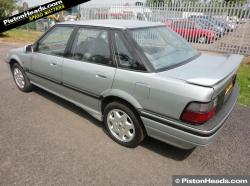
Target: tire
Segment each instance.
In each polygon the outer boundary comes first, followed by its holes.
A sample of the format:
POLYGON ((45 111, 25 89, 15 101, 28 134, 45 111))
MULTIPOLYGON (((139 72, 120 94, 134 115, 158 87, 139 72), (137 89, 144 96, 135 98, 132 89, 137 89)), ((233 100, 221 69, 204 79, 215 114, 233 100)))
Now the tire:
POLYGON ((143 140, 145 137, 146 133, 141 121, 137 115, 129 105, 123 103, 117 102, 112 102, 107 105, 104 110, 104 122, 105 128, 109 136, 117 143, 126 147, 133 148, 137 147, 143 140))
POLYGON ((15 65, 14 63, 12 67, 11 71, 12 69, 12 73, 14 80, 14 81, 19 90, 21 90, 23 92, 28 92, 32 91, 33 87, 33 86, 30 82, 30 81, 24 71, 22 67, 17 63, 15 63, 15 65))

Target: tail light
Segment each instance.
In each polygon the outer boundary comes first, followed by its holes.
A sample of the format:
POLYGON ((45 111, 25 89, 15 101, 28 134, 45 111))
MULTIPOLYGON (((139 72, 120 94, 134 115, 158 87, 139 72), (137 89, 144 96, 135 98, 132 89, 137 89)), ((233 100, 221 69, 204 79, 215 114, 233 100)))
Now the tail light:
POLYGON ((192 124, 202 124, 209 120, 210 119, 215 115, 217 103, 217 99, 214 100, 208 103, 203 103, 193 102, 188 105, 184 111, 181 117, 181 120, 188 122, 192 124))

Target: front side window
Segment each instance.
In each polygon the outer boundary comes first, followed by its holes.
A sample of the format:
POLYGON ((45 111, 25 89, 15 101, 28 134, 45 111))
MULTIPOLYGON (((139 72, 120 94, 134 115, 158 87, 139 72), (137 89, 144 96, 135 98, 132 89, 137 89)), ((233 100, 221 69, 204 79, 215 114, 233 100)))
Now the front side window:
POLYGON ((118 33, 115 33, 115 43, 117 51, 116 52, 116 57, 118 58, 119 66, 120 67, 127 69, 137 70, 144 71, 146 70, 145 67, 136 60, 134 59, 132 55, 129 51, 122 39, 118 33))
POLYGON ((106 30, 97 29, 81 28, 78 32, 75 39, 72 50, 72 58, 81 61, 106 65, 113 65, 113 63, 111 59, 111 55, 109 42, 108 31, 106 30))
POLYGON ((192 47, 189 43, 169 29, 161 26, 162 27, 155 27, 138 29, 134 29, 130 32, 132 37, 138 45, 141 48, 145 55, 156 70, 159 70, 172 67, 180 64, 198 55, 200 53, 192 47))
POLYGON ((38 46, 37 51, 41 53, 52 55, 61 56, 63 56, 68 42, 70 36, 74 28, 72 27, 55 27, 53 30, 47 33, 38 44, 38 46))

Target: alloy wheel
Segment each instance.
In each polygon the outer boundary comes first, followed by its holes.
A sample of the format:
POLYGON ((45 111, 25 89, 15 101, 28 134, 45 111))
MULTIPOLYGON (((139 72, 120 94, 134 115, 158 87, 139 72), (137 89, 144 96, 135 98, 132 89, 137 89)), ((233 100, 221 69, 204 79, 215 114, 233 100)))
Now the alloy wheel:
POLYGON ((22 89, 25 87, 25 81, 24 76, 20 69, 18 68, 14 68, 13 72, 15 81, 18 87, 22 89))
POLYGON ((135 128, 132 119, 123 111, 118 109, 114 109, 110 111, 107 116, 107 121, 108 127, 113 136, 117 139, 123 142, 128 142, 132 141, 135 136, 135 128))

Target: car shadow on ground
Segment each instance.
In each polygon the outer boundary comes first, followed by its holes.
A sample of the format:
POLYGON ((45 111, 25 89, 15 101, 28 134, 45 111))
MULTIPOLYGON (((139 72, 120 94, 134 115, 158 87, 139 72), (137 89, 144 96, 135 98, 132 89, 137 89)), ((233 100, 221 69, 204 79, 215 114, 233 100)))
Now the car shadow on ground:
MULTIPOLYGON (((183 150, 167 144, 149 137, 146 137, 144 141, 142 142, 141 146, 153 152, 163 156, 169 158, 173 159, 177 161, 182 161, 186 159, 193 151, 195 149, 189 150, 183 150)), ((103 124, 99 121, 94 118, 89 114, 85 111, 79 107, 71 103, 44 90, 37 87, 35 87, 33 92, 34 92, 47 99, 59 105, 84 118, 92 123, 98 127, 102 128, 106 134, 107 134, 103 127, 103 124)))
POLYGON ((194 150, 195 149, 186 150, 180 149, 176 147, 170 145, 160 141, 152 138, 147 136, 141 145, 142 146, 145 148, 146 148, 151 151, 161 155, 165 157, 167 157, 173 159, 177 161, 182 161, 186 159, 189 155, 191 155, 194 150))

